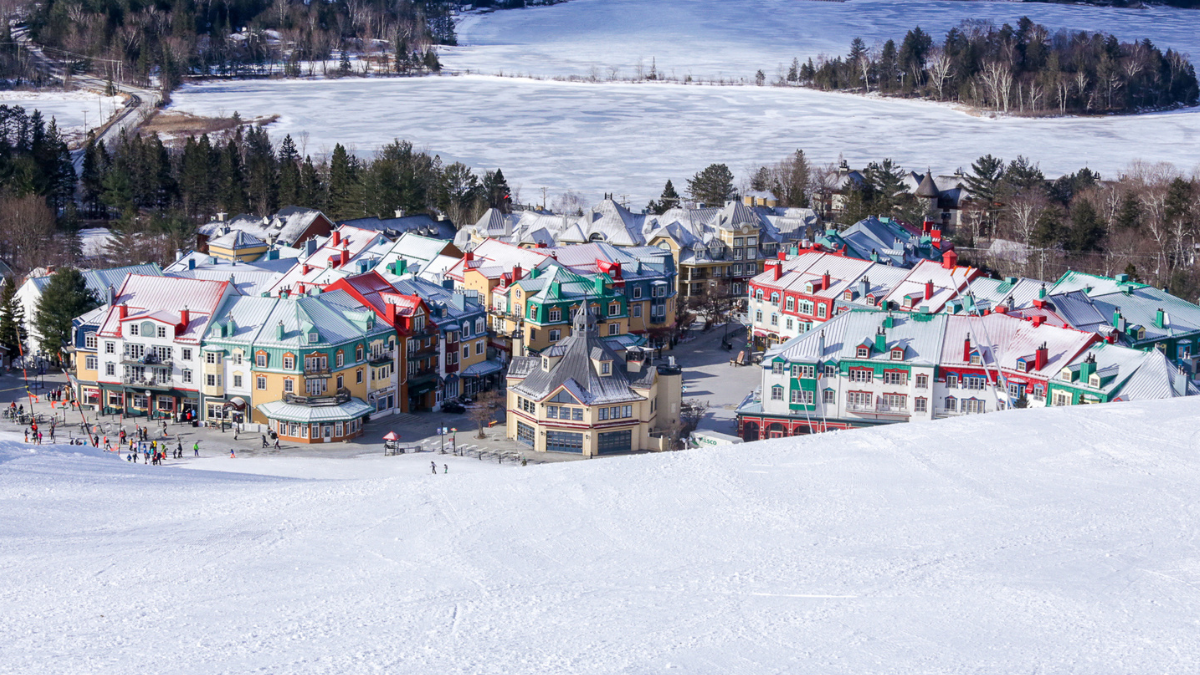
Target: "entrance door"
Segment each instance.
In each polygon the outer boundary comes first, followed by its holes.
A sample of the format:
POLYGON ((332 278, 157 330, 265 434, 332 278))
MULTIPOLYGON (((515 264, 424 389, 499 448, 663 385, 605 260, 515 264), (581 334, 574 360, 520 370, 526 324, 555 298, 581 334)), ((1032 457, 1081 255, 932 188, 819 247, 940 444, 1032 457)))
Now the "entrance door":
POLYGON ((632 449, 632 430, 625 430, 601 433, 598 436, 598 450, 599 454, 605 454, 625 452, 630 452, 632 449))
POLYGON ((755 441, 759 440, 759 426, 757 422, 750 422, 748 421, 743 423, 743 432, 742 436, 744 441, 755 441))

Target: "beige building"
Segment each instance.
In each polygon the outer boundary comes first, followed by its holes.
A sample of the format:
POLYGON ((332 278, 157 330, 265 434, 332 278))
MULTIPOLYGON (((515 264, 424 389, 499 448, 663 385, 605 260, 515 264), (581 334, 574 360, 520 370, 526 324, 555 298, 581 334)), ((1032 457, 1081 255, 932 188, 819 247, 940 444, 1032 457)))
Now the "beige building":
POLYGON ((676 365, 653 365, 648 351, 630 350, 623 360, 600 337, 594 316, 585 304, 575 316, 573 334, 534 357, 514 357, 508 371, 507 436, 540 452, 550 451, 576 453, 589 457, 605 454, 667 449, 671 433, 679 428, 681 397, 681 371, 676 365))

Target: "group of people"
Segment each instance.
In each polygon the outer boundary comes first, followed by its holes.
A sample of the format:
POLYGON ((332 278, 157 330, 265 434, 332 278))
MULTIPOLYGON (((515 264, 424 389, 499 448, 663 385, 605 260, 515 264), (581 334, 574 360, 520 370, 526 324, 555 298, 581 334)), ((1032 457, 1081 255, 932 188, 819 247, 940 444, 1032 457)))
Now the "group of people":
MULTIPOLYGON (((181 442, 177 442, 173 450, 169 449, 169 444, 165 442, 160 444, 156 441, 150 441, 148 445, 143 445, 140 451, 136 445, 137 441, 130 440, 128 453, 126 457, 127 461, 136 463, 140 454, 145 464, 160 465, 166 458, 169 451, 172 459, 183 459, 184 449, 181 442)), ((192 445, 195 456, 199 458, 199 440, 192 445)), ((124 441, 124 433, 122 429, 122 444, 124 441)))

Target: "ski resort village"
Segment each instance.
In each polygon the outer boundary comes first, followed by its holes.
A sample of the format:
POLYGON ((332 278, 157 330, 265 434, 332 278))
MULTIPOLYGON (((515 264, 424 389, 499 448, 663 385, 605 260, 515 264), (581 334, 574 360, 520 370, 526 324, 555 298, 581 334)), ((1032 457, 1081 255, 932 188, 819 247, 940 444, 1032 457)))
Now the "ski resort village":
POLYGON ((383 0, 171 2, 12 0, 0 35, 0 675, 189 673, 400 674, 976 674, 1162 675, 1200 673, 1200 81, 1200 0, 961 2, 942 0, 383 0))

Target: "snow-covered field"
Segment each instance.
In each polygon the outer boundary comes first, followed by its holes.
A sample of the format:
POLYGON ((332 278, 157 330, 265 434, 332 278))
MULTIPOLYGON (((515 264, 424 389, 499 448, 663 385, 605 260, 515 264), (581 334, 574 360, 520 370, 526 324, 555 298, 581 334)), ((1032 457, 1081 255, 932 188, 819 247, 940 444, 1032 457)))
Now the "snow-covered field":
POLYGON ((61 133, 70 141, 77 141, 83 139, 85 116, 88 127, 95 127, 103 120, 108 118, 123 106, 124 100, 118 96, 107 97, 83 91, 62 92, 0 91, 0 104, 10 106, 19 105, 32 115, 32 110, 40 110, 47 123, 54 117, 61 133))
POLYGON ((1168 673, 1200 670, 1200 504, 1200 437, 1194 425, 1200 400, 1029 410, 688 452, 525 467, 492 465, 441 455, 451 473, 429 476, 429 455, 332 460, 212 458, 194 463, 196 470, 130 465, 110 456, 0 442, 0 673, 106 672, 702 673, 1168 673))
POLYGON ((521 198, 532 202, 546 186, 552 196, 571 189, 594 201, 605 191, 629 197, 630 205, 639 209, 671 178, 680 188, 684 180, 711 163, 724 162, 744 179, 756 165, 775 162, 800 147, 816 162, 830 162, 842 155, 856 167, 888 157, 913 170, 954 170, 989 152, 1010 159, 1021 153, 1032 158, 1051 176, 1089 166, 1110 177, 1136 159, 1173 162, 1187 171, 1197 165, 1196 145, 1200 138, 1200 113, 1186 112, 1100 118, 994 119, 972 115, 944 105, 796 89, 645 84, 594 84, 523 80, 482 76, 424 78, 213 82, 185 87, 173 95, 172 108, 200 115, 282 116, 268 128, 276 140, 288 133, 311 154, 326 154, 340 141, 365 155, 396 137, 440 153, 444 162, 461 161, 479 170, 501 167, 512 186, 522 188, 521 198))
POLYGON ((772 78, 781 63, 785 68, 794 57, 846 54, 853 37, 862 37, 868 45, 894 38, 898 45, 906 31, 918 25, 941 42, 946 31, 968 18, 1014 24, 1023 15, 1052 29, 1106 31, 1126 40, 1150 39, 1163 49, 1170 47, 1200 58, 1200 33, 1196 11, 1169 8, 1123 9, 1021 2, 964 2, 953 0, 851 0, 842 3, 793 0, 572 0, 561 5, 465 16, 456 27, 461 47, 444 50, 442 61, 451 68, 491 74, 562 75, 610 77, 610 67, 619 68, 619 77, 634 77, 639 60, 647 71, 654 60, 659 72, 682 79, 687 75, 707 79, 751 79, 759 68, 772 78))

